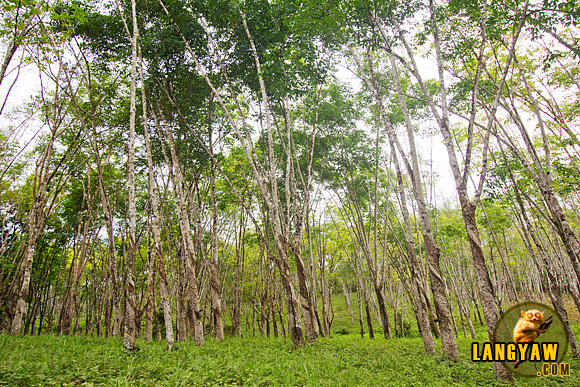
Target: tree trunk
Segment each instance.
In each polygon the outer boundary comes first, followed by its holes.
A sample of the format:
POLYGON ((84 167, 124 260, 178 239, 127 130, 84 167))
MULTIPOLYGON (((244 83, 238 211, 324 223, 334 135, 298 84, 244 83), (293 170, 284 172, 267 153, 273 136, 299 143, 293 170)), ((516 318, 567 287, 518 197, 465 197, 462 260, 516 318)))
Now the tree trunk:
MULTIPOLYGON (((70 279, 68 285, 66 300, 62 307, 59 320, 58 332, 66 335, 70 335, 70 328, 73 320, 77 315, 77 302, 78 286, 87 262, 86 256, 87 252, 89 227, 92 225, 92 197, 86 197, 87 193, 85 189, 83 201, 87 202, 86 217, 83 223, 82 208, 79 220, 77 239, 80 243, 80 246, 75 246, 73 257, 71 262, 70 279)), ((89 185, 88 189, 91 190, 89 185)))
MULTIPOLYGON (((174 345, 174 337, 171 308, 165 268, 164 254, 162 248, 161 231, 161 222, 157 197, 157 186, 155 178, 154 168, 151 148, 149 134, 149 129, 147 117, 147 101, 145 91, 143 71, 143 62, 140 49, 139 49, 140 77, 142 85, 141 90, 142 95, 143 121, 145 142, 147 154, 148 172, 148 187, 152 216, 152 222, 150 229, 153 236, 153 253, 154 255, 149 264, 150 271, 156 268, 159 275, 160 291, 160 296, 164 317, 166 345, 167 350, 172 350, 174 345)), ((151 289, 154 296, 155 281, 154 280, 151 289)), ((149 288, 149 275, 148 277, 148 290, 149 288)), ((153 305, 155 304, 153 299, 153 305)))
POLYGON ((544 248, 533 229, 530 221, 527 215, 525 207, 519 191, 519 187, 516 185, 510 170, 510 177, 515 187, 514 194, 520 209, 520 213, 523 220, 522 224, 524 241, 527 249, 531 256, 533 261, 537 268, 542 285, 547 292, 556 312, 560 315, 564 323, 564 327, 567 332, 569 341, 572 351, 573 357, 580 357, 580 351, 573 328, 569 320, 567 311, 565 307, 557 281, 550 268, 550 263, 544 248), (531 246, 528 236, 532 238, 542 262, 538 262, 536 255, 531 246), (546 276, 544 276, 542 268, 546 271, 546 276))
POLYGON ((159 111, 161 118, 161 126, 154 112, 153 115, 156 124, 164 130, 171 154, 171 162, 168 158, 166 163, 172 167, 172 171, 170 175, 173 186, 178 209, 178 216, 183 243, 185 264, 187 280, 187 315, 193 326, 196 345, 204 345, 205 341, 201 310, 201 306, 195 269, 196 260, 196 251, 193 240, 189 215, 186 200, 186 196, 182 179, 183 177, 173 137, 163 113, 158 104, 159 111))
POLYGON ((239 231, 236 234, 236 241, 235 252, 236 256, 233 292, 232 332, 234 336, 241 337, 241 333, 242 297, 243 283, 244 261, 244 257, 245 251, 244 247, 245 231, 245 219, 243 211, 240 211, 239 231))
MULTIPOLYGON (((153 338, 153 322, 155 310, 155 279, 156 275, 155 270, 156 268, 154 255, 156 251, 152 251, 151 238, 149 239, 147 254, 147 287, 146 294, 145 317, 145 328, 143 336, 144 340, 151 341, 153 338)), ((149 229, 151 229, 150 225, 149 229)))
POLYGON ((351 318, 351 321, 354 325, 354 319, 353 314, 351 293, 348 287, 344 281, 340 280, 341 285, 345 299, 349 314, 351 318))
POLYGON ((217 245, 217 208, 215 182, 215 178, 216 162, 213 156, 212 127, 212 108, 213 94, 209 102, 209 142, 212 159, 211 163, 210 178, 211 199, 212 217, 211 246, 210 256, 207 261, 210 277, 210 287, 212 303, 212 310, 215 320, 215 337, 217 341, 224 341, 224 336, 220 289, 220 284, 217 269, 218 264, 217 259, 218 252, 217 245))
MULTIPOLYGON (((430 212, 427 206, 422 184, 418 157, 415 144, 414 133, 401 85, 394 57, 391 53, 390 58, 391 72, 395 80, 398 95, 406 126, 409 144, 412 168, 408 168, 408 173, 411 178, 421 220, 421 230, 429 264, 429 276, 442 339, 442 350, 450 359, 455 360, 459 357, 458 348, 453 335, 450 321, 453 317, 449 312, 449 307, 440 266, 440 249, 435 240, 433 235, 430 212)), ((392 140, 391 148, 393 153, 396 152, 394 146, 396 135, 382 107, 382 100, 380 106, 383 113, 383 118, 387 123, 388 132, 392 140)), ((408 235, 412 239, 412 233, 409 228, 408 235)), ((399 146, 400 154, 404 157, 402 150, 399 146)), ((403 189, 401 180, 399 184, 401 190, 403 189)))
POLYGON ((127 177, 128 195, 128 244, 125 268, 126 277, 125 286, 125 311, 123 341, 123 347, 128 350, 135 350, 135 329, 136 310, 135 295, 135 279, 134 272, 137 249, 136 241, 136 210, 135 187, 135 130, 136 100, 136 86, 137 48, 138 30, 136 12, 136 0, 131 0, 133 32, 131 38, 132 57, 131 74, 130 103, 130 128, 127 149, 128 153, 127 164, 128 173, 127 177))
MULTIPOLYGON (((416 295, 420 294, 418 290, 420 279, 418 274, 419 264, 416 254, 416 247, 412 231, 408 209, 404 189, 403 181, 398 159, 393 140, 391 144, 392 157, 396 170, 398 184, 399 196, 401 203, 401 210, 404 222, 405 230, 405 237, 407 244, 407 252, 408 264, 413 288, 417 290, 416 295)), ((435 344, 426 311, 421 302, 422 298, 419 296, 417 299, 418 302, 416 311, 417 315, 417 321, 420 325, 419 329, 423 340, 426 353, 436 353, 435 344)), ((449 345, 449 341, 443 340, 443 352, 449 357, 455 359, 452 356, 453 352, 447 352, 450 350, 445 344, 449 345)), ((457 346, 455 350, 457 353, 457 346)))
MULTIPOLYGON (((45 213, 44 208, 48 200, 47 193, 49 174, 54 142, 56 137, 56 126, 54 126, 50 139, 41 157, 37 163, 37 167, 33 182, 33 201, 27 225, 27 244, 24 258, 21 264, 20 272, 22 278, 17 298, 16 307, 13 316, 11 328, 11 333, 16 334, 21 333, 23 320, 27 313, 27 302, 34 256, 37 242, 43 232, 46 222, 48 214, 45 213)), ((9 307, 3 312, 12 315, 9 307)))

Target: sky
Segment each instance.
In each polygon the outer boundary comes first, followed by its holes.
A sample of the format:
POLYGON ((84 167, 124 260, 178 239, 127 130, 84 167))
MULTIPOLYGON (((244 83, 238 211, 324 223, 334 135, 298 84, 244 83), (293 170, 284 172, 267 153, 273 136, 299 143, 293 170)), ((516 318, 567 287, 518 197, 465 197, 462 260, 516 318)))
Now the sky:
MULTIPOLYGON (((456 197, 455 183, 450 169, 447 151, 441 135, 434 121, 427 127, 421 128, 420 133, 415 137, 417 149, 421 162, 420 166, 423 170, 423 174, 433 172, 435 176, 435 186, 432 206, 445 202, 457 202, 456 197)), ((336 67, 336 77, 350 86, 354 92, 358 92, 361 88, 361 80, 347 67, 349 67, 344 58, 336 67)), ((438 78, 437 65, 433 58, 420 56, 418 55, 416 59, 424 79, 438 78)), ((406 133, 399 133, 399 138, 404 146, 408 145, 406 133)), ((450 117, 452 123, 459 122, 454 117, 450 117)), ((425 191, 429 199, 430 192, 425 191)))

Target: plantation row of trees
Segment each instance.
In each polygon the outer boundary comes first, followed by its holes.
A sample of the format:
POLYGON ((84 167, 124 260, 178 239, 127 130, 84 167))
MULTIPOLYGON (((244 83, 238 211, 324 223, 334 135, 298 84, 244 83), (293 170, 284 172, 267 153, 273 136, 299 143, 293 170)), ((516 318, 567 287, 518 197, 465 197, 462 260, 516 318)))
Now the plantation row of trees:
MULTIPOLYGON (((574 356, 580 354, 564 302, 569 296, 580 311, 580 244, 578 236, 580 85, 579 5, 572 0, 516 1, 377 1, 236 1, 130 0, 95 5, 88 1, 3 1, 1 36, 5 45, 0 85, 3 92, 0 173, 0 329, 11 334, 52 332, 123 337, 124 348, 135 349, 135 337, 164 336, 170 350, 177 338, 203 344, 207 334, 223 341, 226 324, 232 335, 242 335, 244 319, 263 335, 287 335, 296 346, 330 334, 334 316, 330 294, 344 292, 353 324, 373 336, 372 315, 385 338, 403 334, 400 310, 408 301, 427 353, 435 353, 435 340, 441 338, 444 355, 456 360, 458 328, 475 339, 474 323, 486 324, 490 341, 502 310, 522 300, 549 300, 564 320, 574 356), (452 200, 440 198, 441 182, 427 143, 443 143, 456 194, 452 200), (28 86, 33 94, 30 99, 15 105, 15 93, 28 86), (356 80, 349 82, 336 77, 336 68, 346 69, 356 80), (29 87, 30 72, 38 75, 36 86, 29 87), (356 291, 358 310, 349 301, 356 291)), ((494 370, 500 379, 510 379, 510 373, 498 363, 494 370)))

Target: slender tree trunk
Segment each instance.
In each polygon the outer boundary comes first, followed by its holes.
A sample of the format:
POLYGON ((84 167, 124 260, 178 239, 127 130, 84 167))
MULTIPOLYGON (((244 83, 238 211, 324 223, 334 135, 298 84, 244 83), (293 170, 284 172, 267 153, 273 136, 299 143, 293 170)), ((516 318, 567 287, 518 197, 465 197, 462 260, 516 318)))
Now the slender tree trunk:
POLYGON ((184 249, 182 248, 178 254, 178 276, 179 280, 178 289, 178 295, 176 298, 176 306, 177 314, 176 318, 177 326, 177 337, 179 341, 185 341, 188 339, 187 332, 187 323, 186 319, 187 311, 187 278, 184 260, 184 249))
POLYGON ((527 215, 525 207, 517 186, 513 178, 512 172, 509 171, 511 179, 515 186, 514 194, 520 209, 520 214, 523 220, 522 224, 524 241, 527 249, 531 256, 533 261, 537 268, 542 285, 547 292, 556 312, 560 315, 564 323, 564 327, 568 334, 569 341, 572 351, 573 357, 580 357, 580 351, 573 328, 569 320, 567 311, 565 307, 557 281, 550 268, 550 263, 544 248, 533 229, 530 221, 527 215), (542 261, 542 266, 538 261, 536 255, 531 246, 529 237, 531 237, 537 249, 539 255, 542 261), (546 277, 543 273, 542 267, 546 271, 546 277))
POLYGON ((320 287, 322 302, 322 333, 324 337, 330 337, 330 330, 332 322, 332 318, 331 295, 327 287, 325 271, 326 271, 325 252, 320 255, 320 287))
POLYGON ((62 334, 69 335, 72 321, 77 315, 77 302, 78 286, 87 262, 86 256, 87 252, 89 230, 91 223, 92 198, 86 198, 86 191, 84 200, 88 200, 85 220, 82 215, 79 218, 78 236, 77 239, 80 243, 80 246, 75 246, 73 257, 71 263, 71 272, 69 286, 67 290, 68 296, 61 310, 59 325, 57 331, 62 334))
POLYGON ((213 94, 209 102, 209 137, 210 149, 212 156, 210 175, 211 200, 212 216, 211 247, 209 260, 207 260, 210 277, 210 287, 212 303, 212 310, 215 320, 215 337, 217 341, 224 341, 224 336, 220 289, 220 284, 217 269, 218 264, 217 261, 218 250, 217 245, 217 203, 216 198, 215 175, 216 166, 213 154, 212 129, 212 108, 213 94))
MULTIPOLYGON (((140 73, 142 101, 144 134, 147 154, 148 170, 148 187, 152 216, 152 223, 150 226, 150 230, 153 236, 153 254, 148 266, 151 272, 156 268, 159 275, 160 291, 160 296, 164 317, 165 335, 167 346, 167 350, 172 350, 174 345, 174 337, 171 308, 165 268, 165 262, 162 248, 161 231, 161 222, 157 197, 157 186, 155 178, 154 168, 151 148, 149 134, 149 129, 147 117, 147 103, 143 71, 143 62, 140 48, 139 51, 139 67, 140 73)), ((152 303, 154 306, 154 292, 155 282, 153 279, 151 288, 153 295, 152 303)), ((149 299, 149 275, 148 277, 148 303, 149 299)))
MULTIPOLYGON (((417 289, 419 285, 419 280, 417 271, 419 264, 416 254, 416 247, 409 216, 402 177, 398 159, 394 148, 394 144, 391 140, 391 146, 392 156, 396 169, 400 201, 401 201, 401 207, 405 228, 405 237, 407 244, 407 254, 411 279, 414 288, 417 289)), ((420 325, 420 330, 426 353, 436 353, 435 344, 427 315, 425 310, 422 306, 420 301, 422 297, 418 297, 417 320, 420 325)), ((444 340, 444 352, 447 356, 452 357, 452 353, 448 353, 445 349, 445 344, 450 344, 444 340)), ((457 352, 457 347, 454 348, 457 352)))
MULTIPOLYGON (((147 283, 145 313, 145 328, 143 338, 148 341, 153 340, 153 322, 155 310, 155 281, 156 273, 155 256, 154 258, 155 251, 152 251, 151 238, 149 240, 147 254, 147 283)), ((149 229, 151 229, 150 225, 149 229)))
MULTIPOLYGON (((242 132, 232 114, 199 61, 197 56, 182 33, 180 28, 172 21, 194 61, 198 70, 205 80, 225 112, 227 117, 243 147, 269 212, 275 244, 279 255, 275 260, 279 267, 281 278, 286 296, 289 329, 292 342, 297 346, 301 346, 304 342, 304 338, 298 304, 297 296, 292 284, 292 277, 288 261, 289 245, 289 228, 283 233, 281 217, 281 205, 278 195, 278 189, 271 122, 270 112, 267 95, 262 75, 261 68, 254 42, 249 32, 244 15, 242 20, 247 34, 258 71, 258 79, 262 93, 267 133, 267 155, 269 167, 268 174, 264 173, 265 170, 258 160, 257 154, 252 144, 242 132), (271 185, 271 190, 267 183, 268 179, 271 185)), ((228 83, 237 110, 241 113, 243 127, 248 134, 247 123, 236 93, 228 83)), ((171 17, 169 12, 161 0, 158 1, 167 15, 171 17)), ((206 31, 210 42, 215 47, 210 31, 206 31)))
POLYGON ((235 270, 234 281, 233 294, 232 331, 234 336, 241 337, 242 295, 243 285, 244 257, 245 251, 244 247, 245 231, 245 218, 242 209, 240 212, 239 230, 237 233, 235 254, 236 254, 235 270))
MULTIPOLYGON (((390 54, 391 72, 395 80, 396 87, 406 126, 409 143, 412 169, 407 161, 408 171, 411 178, 421 220, 421 230, 429 264, 429 274, 434 301, 442 337, 442 350, 452 360, 458 359, 459 355, 458 348, 454 338, 450 322, 453 317, 449 312, 449 307, 440 266, 440 249, 435 240, 433 235, 430 212, 427 207, 421 179, 421 173, 415 144, 414 133, 400 81, 394 56, 390 54)), ((386 127, 391 129, 387 131, 392 139, 392 153, 396 152, 394 147, 396 134, 389 122, 386 127)), ((383 112, 383 120, 389 121, 382 108, 383 112)), ((408 237, 412 238, 412 231, 407 231, 408 237)), ((400 154, 404 157, 402 150, 399 146, 400 154)), ((403 189, 401 180, 399 184, 401 190, 403 189)))
POLYGON ((341 285, 345 299, 349 314, 351 318, 351 321, 354 325, 354 319, 353 314, 351 293, 348 287, 344 281, 340 280, 341 285))
POLYGON ((18 40, 23 38, 20 36, 14 36, 11 40, 5 53, 1 68, 0 69, 0 85, 4 79, 9 65, 11 61, 19 46, 18 40))
MULTIPOLYGON (((174 192, 177 201, 179 225, 180 225, 184 251, 183 257, 185 264, 187 279, 187 312, 189 320, 193 323, 195 341, 197 345, 204 345, 205 341, 201 310, 201 305, 197 282, 197 278, 195 270, 196 256, 196 251, 193 240, 189 215, 186 200, 186 196, 182 179, 183 177, 172 133, 169 129, 162 111, 159 110, 161 117, 161 126, 165 133, 171 154, 171 161, 167 164, 172 166, 173 171, 170 175, 173 184, 174 192)), ((159 124, 156 115, 152 113, 158 126, 159 124)))
POLYGON ((129 137, 127 146, 128 154, 127 162, 128 174, 127 178, 128 194, 128 244, 125 269, 126 276, 125 287, 125 312, 123 338, 123 347, 128 350, 135 350, 135 324, 136 314, 135 291, 135 279, 134 272, 137 249, 136 242, 136 210, 135 187, 135 136, 136 94, 137 48, 138 30, 136 12, 136 0, 131 1, 133 32, 131 38, 132 57, 131 74, 130 103, 130 124, 129 137))
POLYGON ((368 289, 367 291, 366 285, 363 284, 363 293, 365 308, 365 312, 368 330, 369 330, 369 338, 373 339, 374 337, 374 330, 373 328, 371 315, 369 303, 370 303, 369 298, 368 289))
POLYGON ((358 280, 357 283, 357 298, 359 310, 359 325, 361 338, 364 338, 364 326, 363 307, 363 297, 364 299, 363 291, 358 285, 358 280))
MULTIPOLYGON (((47 217, 45 213, 44 208, 48 200, 47 193, 49 174, 54 142, 56 137, 56 125, 53 124, 53 129, 51 137, 38 163, 33 182, 33 202, 27 225, 27 246, 25 251, 25 255, 20 268, 22 281, 20 287, 11 326, 11 333, 16 334, 21 333, 22 323, 27 313, 27 302, 34 256, 37 242, 43 232, 47 217)), ((11 314, 9 309, 3 313, 11 314)))
MULTIPOLYGON (((471 250, 475 273, 478 279, 480 298, 488 330, 489 339, 493 342, 493 333, 499 319, 498 311, 499 307, 495 298, 494 290, 489 278, 478 230, 475 215, 478 200, 482 190, 487 164, 487 152, 489 141, 489 135, 493 119, 497 110, 498 103, 519 34, 523 26, 527 9, 527 1, 524 7, 523 14, 516 32, 513 37, 507 64, 502 75, 502 79, 495 97, 491 115, 485 135, 484 152, 484 162, 479 184, 473 203, 468 199, 467 185, 469 174, 470 154, 473 141, 471 136, 469 139, 465 169, 462 175, 455 151, 455 147, 449 126, 446 88, 444 78, 444 70, 435 15, 434 2, 430 0, 431 22, 433 33, 439 76, 441 116, 434 105, 431 95, 421 77, 412 52, 404 36, 400 25, 393 19, 400 37, 405 46, 412 63, 412 72, 418 80, 442 133, 449 157, 449 162, 453 175, 471 250)), ((497 361, 494 365, 496 375, 499 379, 509 381, 513 380, 511 373, 497 361)), ((469 129, 471 133, 475 115, 475 107, 473 102, 469 129)), ((478 75, 481 67, 481 51, 478 63, 478 75)), ((473 94, 475 99, 477 91, 477 83, 473 94)))

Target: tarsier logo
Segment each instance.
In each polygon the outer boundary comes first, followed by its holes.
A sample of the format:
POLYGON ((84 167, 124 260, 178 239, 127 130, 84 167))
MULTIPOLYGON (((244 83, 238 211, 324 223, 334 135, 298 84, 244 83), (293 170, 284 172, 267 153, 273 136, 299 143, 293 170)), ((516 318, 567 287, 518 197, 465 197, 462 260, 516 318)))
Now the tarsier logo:
POLYGON ((503 314, 494 333, 494 343, 472 343, 471 357, 473 361, 502 362, 510 371, 529 376, 542 376, 555 375, 570 376, 570 367, 568 363, 561 363, 567 349, 568 339, 564 324, 560 316, 548 306, 533 302, 526 302, 513 307, 503 314))

